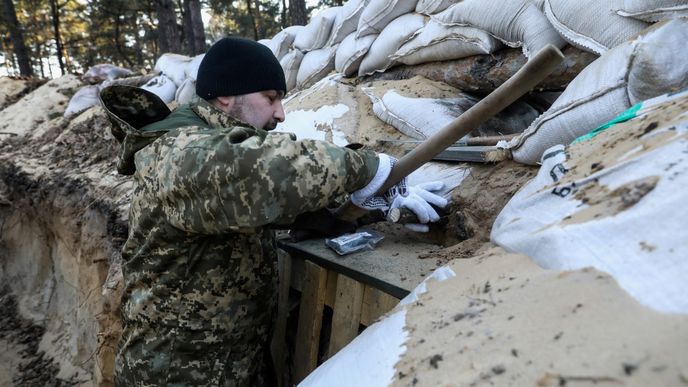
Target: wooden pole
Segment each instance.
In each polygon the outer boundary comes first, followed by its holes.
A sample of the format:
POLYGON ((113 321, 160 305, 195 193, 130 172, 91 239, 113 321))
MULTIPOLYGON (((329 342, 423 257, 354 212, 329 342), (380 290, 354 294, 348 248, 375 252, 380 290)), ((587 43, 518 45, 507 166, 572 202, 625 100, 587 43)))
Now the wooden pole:
MULTIPOLYGON (((386 181, 380 189, 377 194, 385 191, 464 136, 514 102, 523 95, 532 89, 554 70, 564 57, 560 50, 551 45, 547 45, 533 57, 515 74, 495 90, 462 114, 453 121, 397 161, 386 181)), ((349 201, 341 207, 336 210, 335 215, 343 220, 354 221, 367 212, 349 201)))

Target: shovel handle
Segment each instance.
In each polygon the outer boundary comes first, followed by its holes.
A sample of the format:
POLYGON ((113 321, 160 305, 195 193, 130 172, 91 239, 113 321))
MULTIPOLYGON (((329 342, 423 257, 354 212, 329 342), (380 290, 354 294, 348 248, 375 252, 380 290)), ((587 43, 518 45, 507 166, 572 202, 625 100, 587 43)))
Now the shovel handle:
MULTIPOLYGON (((560 50, 549 44, 543 48, 509 79, 488 95, 458 117, 453 121, 398 160, 392 169, 387 179, 377 194, 384 192, 414 171, 483 123, 507 107, 532 89, 554 70, 557 65, 563 61, 564 57, 560 50)), ((348 221, 354 221, 367 212, 349 202, 335 210, 335 216, 348 221)))

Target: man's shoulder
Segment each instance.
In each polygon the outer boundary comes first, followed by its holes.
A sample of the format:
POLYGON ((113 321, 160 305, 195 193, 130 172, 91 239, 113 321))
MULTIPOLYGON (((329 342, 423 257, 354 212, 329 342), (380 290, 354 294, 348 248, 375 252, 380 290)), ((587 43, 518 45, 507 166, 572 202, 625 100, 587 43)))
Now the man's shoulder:
POLYGON ((189 105, 182 105, 176 109, 168 116, 164 119, 153 123, 141 128, 142 133, 143 132, 170 131, 171 130, 184 127, 193 127, 208 128, 209 126, 207 122, 197 115, 189 105))

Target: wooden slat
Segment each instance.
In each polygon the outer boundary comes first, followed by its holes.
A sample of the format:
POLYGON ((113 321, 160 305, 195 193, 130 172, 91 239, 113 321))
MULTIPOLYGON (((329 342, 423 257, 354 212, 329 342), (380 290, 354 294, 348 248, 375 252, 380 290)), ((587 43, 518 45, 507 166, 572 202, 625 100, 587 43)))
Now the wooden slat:
POLYGON ((340 274, 337 281, 335 300, 333 310, 333 315, 332 328, 328 352, 328 357, 332 356, 357 336, 359 327, 363 300, 364 288, 363 284, 348 277, 340 274))
POLYGON ((329 270, 327 272, 327 283, 325 299, 324 304, 334 309, 335 299, 337 291, 338 275, 335 271, 329 270))
POLYGON ((384 314, 395 307, 398 303, 399 299, 372 287, 365 285, 361 314, 361 324, 368 326, 384 314))
POLYGON ((288 253, 281 249, 278 249, 278 277, 279 279, 277 316, 275 324, 275 331, 272 342, 272 349, 273 361, 277 378, 277 383, 278 387, 285 387, 288 376, 286 350, 286 331, 288 312, 288 302, 291 280, 292 259, 288 253))
POLYGON ((309 261, 305 261, 303 282, 295 351, 294 374, 294 382, 298 383, 304 379, 317 365, 317 360, 319 341, 327 282, 327 271, 321 267, 309 261))

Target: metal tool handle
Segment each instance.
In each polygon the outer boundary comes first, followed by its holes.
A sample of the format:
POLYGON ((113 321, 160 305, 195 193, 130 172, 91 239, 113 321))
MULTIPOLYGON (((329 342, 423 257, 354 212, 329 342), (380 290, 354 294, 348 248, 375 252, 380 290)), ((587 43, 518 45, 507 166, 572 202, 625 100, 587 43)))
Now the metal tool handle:
MULTIPOLYGON (((486 121, 507 107, 533 88, 555 69, 557 65, 563 61, 564 57, 560 50, 551 45, 547 45, 534 56, 518 71, 504 83, 457 118, 397 161, 389 176, 377 194, 384 192, 402 179, 486 121)), ((341 219, 349 221, 354 221, 367 212, 354 205, 349 201, 335 211, 335 215, 341 219)))

